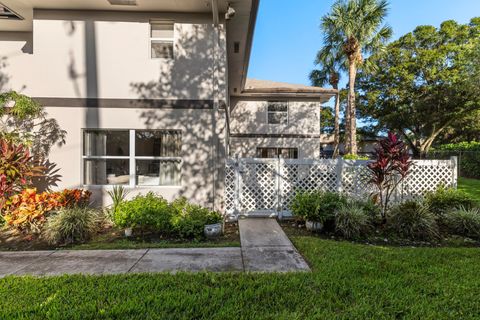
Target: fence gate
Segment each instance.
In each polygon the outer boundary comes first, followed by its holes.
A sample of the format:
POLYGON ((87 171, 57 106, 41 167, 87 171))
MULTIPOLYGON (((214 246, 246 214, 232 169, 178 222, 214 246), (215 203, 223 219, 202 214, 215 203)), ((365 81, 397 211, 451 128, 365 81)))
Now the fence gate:
MULTIPOLYGON (((289 208, 295 193, 299 190, 311 191, 318 190, 344 193, 354 198, 364 199, 374 191, 373 187, 369 184, 369 171, 366 165, 369 161, 334 159, 311 160, 307 159, 269 159, 239 158, 241 159, 227 159, 225 171, 225 200, 226 214, 232 217, 240 215, 251 216, 274 216, 281 215, 286 216, 291 214, 289 208)), ((448 187, 456 187, 457 175, 457 164, 456 157, 449 160, 416 160, 407 179, 399 186, 394 195, 394 201, 419 197, 428 191, 433 191, 440 185, 448 187)))

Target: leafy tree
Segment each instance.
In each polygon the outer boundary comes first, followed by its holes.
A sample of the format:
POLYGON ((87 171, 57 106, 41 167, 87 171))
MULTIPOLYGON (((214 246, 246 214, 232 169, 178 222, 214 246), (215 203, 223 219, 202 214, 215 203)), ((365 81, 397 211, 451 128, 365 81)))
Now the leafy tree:
POLYGON ((333 113, 332 108, 323 105, 320 114, 320 126, 323 134, 324 133, 330 134, 334 131, 335 123, 335 118, 333 113))
POLYGON ((378 120, 378 129, 392 129, 401 133, 417 157, 427 152, 437 137, 451 128, 457 126, 479 109, 480 105, 479 91, 480 75, 480 18, 476 18, 466 25, 461 25, 453 21, 446 21, 437 29, 431 26, 420 26, 389 45, 385 53, 371 56, 369 62, 378 66, 376 70, 360 73, 358 84, 360 91, 360 108, 364 116, 378 120))
POLYGON ((62 130, 55 119, 48 118, 46 112, 41 105, 34 100, 24 95, 13 91, 0 94, 0 138, 14 142, 24 144, 29 147, 33 157, 40 159, 46 158, 52 146, 56 144, 61 144, 65 143, 66 131, 62 130))
MULTIPOLYGON (((346 59, 340 47, 331 44, 327 44, 318 52, 315 63, 319 68, 312 71, 309 76, 312 83, 312 85, 321 87, 327 84, 331 85, 334 89, 338 90, 341 72, 346 70, 346 59)), ((334 134, 334 147, 333 158, 337 157, 339 153, 340 133, 340 98, 338 92, 335 97, 334 118, 333 132, 334 134)))
POLYGON ((357 154, 356 133, 355 81, 359 66, 368 67, 364 65, 364 57, 383 50, 385 42, 391 37, 392 32, 391 28, 382 24, 387 12, 388 2, 385 0, 337 0, 332 7, 331 12, 322 18, 321 28, 325 36, 324 43, 325 47, 341 48, 345 56, 348 63, 348 70, 349 78, 348 87, 349 91, 348 100, 348 107, 346 112, 347 132, 347 152, 351 154, 357 154))

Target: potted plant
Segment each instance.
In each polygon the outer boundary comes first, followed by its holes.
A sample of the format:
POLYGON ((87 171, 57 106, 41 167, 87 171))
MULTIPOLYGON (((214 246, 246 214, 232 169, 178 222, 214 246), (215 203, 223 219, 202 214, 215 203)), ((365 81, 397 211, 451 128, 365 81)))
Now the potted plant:
POLYGON ((220 236, 223 232, 223 220, 221 214, 215 211, 211 211, 207 216, 204 228, 204 233, 205 237, 210 238, 216 237, 220 236))

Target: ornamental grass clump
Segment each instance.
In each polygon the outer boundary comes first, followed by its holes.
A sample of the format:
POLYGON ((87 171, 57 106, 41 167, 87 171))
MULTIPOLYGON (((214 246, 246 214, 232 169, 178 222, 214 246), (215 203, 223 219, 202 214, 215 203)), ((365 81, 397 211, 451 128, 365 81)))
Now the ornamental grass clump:
POLYGON ((88 240, 97 232, 102 228, 106 220, 103 212, 85 207, 80 207, 76 207, 66 208, 62 208, 57 211, 48 218, 44 229, 43 236, 50 244, 67 244, 80 243, 88 240))
POLYGON ((408 201, 392 207, 389 213, 388 226, 392 233, 396 234, 401 238, 413 240, 428 241, 437 240, 439 237, 439 229, 434 215, 430 211, 427 205, 421 202, 415 201, 408 201))
POLYGON ((342 205, 335 211, 335 231, 342 236, 347 239, 357 239, 366 235, 370 231, 371 227, 371 223, 369 215, 366 213, 365 209, 361 204, 354 202, 350 202, 342 205))
POLYGON ((458 207, 460 208, 453 209, 449 211, 445 214, 443 219, 443 223, 448 229, 449 233, 461 236, 463 236, 475 239, 480 239, 480 208, 472 208, 458 207))
POLYGON ((436 191, 432 192, 426 194, 425 199, 427 205, 429 206, 432 213, 439 217, 451 210, 456 209, 462 207, 466 209, 472 208, 476 205, 476 201, 473 197, 462 191, 453 188, 449 188, 439 187, 436 191))

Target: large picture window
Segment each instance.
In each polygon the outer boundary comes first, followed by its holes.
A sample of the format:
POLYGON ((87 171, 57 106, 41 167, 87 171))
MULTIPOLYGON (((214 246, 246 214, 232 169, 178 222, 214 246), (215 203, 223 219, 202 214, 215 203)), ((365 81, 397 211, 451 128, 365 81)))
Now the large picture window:
POLYGON ((177 186, 181 184, 181 132, 177 130, 92 130, 88 129, 83 132, 83 149, 84 185, 119 185, 142 186, 177 186))

